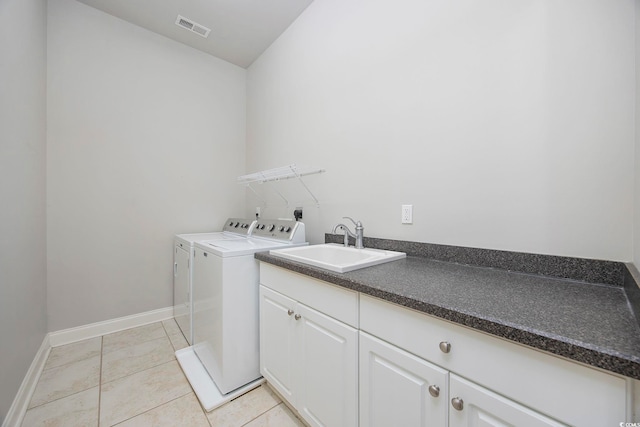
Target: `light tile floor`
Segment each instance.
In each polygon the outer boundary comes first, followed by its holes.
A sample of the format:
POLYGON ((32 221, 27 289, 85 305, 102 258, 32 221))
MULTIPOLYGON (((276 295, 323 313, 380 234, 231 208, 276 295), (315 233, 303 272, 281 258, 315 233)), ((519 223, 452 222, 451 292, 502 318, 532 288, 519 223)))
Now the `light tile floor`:
POLYGON ((185 426, 190 427, 303 427, 304 425, 266 384, 208 413, 203 410, 174 356, 176 350, 186 347, 187 343, 174 320, 172 319, 63 346, 52 348, 22 424, 23 427, 45 426, 50 427, 100 426, 139 427, 185 426))

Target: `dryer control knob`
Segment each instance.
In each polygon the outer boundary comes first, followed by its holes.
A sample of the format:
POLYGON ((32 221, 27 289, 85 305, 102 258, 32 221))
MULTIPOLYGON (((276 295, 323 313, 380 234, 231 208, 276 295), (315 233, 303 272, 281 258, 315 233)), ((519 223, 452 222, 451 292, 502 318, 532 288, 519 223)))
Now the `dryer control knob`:
POLYGON ((274 230, 275 226, 275 225, 272 224, 268 226, 268 231, 270 232, 274 230))

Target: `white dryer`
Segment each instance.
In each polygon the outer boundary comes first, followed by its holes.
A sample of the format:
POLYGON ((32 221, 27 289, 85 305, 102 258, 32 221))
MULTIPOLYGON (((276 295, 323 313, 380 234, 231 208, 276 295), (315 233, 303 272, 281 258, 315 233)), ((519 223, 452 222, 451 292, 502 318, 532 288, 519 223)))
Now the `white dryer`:
POLYGON ((173 310, 175 319, 189 345, 193 344, 192 327, 192 292, 193 270, 193 249, 195 242, 202 241, 245 239, 249 237, 256 220, 237 218, 228 218, 221 231, 209 233, 181 234, 174 236, 174 264, 173 268, 174 278, 174 299, 173 310))
POLYGON ((216 407, 257 386, 263 382, 259 369, 259 262, 254 258, 255 253, 278 248, 306 245, 304 224, 293 220, 267 220, 259 219, 255 225, 249 238, 243 239, 200 241, 194 244, 193 295, 193 345, 176 353, 178 360, 205 410, 210 411, 216 407))

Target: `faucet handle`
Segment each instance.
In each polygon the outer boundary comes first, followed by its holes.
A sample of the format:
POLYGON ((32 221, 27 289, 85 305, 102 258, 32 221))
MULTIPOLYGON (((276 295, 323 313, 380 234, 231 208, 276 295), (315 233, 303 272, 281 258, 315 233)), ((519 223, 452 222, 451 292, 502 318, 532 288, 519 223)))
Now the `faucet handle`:
POLYGON ((359 221, 357 221, 357 222, 350 217, 343 217, 343 219, 348 219, 357 227, 362 227, 362 223, 359 221))

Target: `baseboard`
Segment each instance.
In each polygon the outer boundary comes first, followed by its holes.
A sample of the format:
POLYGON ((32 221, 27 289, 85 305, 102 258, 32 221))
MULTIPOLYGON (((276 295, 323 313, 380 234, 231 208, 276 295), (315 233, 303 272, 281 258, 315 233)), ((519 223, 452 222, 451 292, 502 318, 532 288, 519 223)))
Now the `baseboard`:
POLYGON ((2 424, 2 427, 15 427, 20 426, 24 417, 38 381, 42 372, 51 349, 49 338, 49 333, 44 338, 42 343, 31 364, 29 369, 26 374, 13 402, 2 424))
POLYGON ((30 401, 52 347, 55 347, 127 329, 173 318, 173 306, 109 320, 49 333, 44 338, 40 348, 36 354, 26 375, 3 422, 1 427, 15 427, 20 426, 25 415, 30 401))
POLYGON ((169 319, 173 317, 173 307, 168 307, 137 314, 104 321, 58 331, 49 333, 49 340, 51 347, 55 347, 111 333, 160 321, 169 319))

